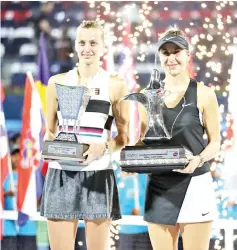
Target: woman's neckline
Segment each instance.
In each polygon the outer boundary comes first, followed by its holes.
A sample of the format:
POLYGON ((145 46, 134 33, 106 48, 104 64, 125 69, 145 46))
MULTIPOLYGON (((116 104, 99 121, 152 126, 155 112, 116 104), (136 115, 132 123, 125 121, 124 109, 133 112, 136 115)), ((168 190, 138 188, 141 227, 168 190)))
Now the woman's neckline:
POLYGON ((95 74, 95 75, 90 78, 86 83, 82 84, 81 85, 80 78, 80 74, 78 68, 75 68, 77 76, 77 82, 78 84, 76 85, 81 86, 89 87, 89 86, 98 75, 102 72, 102 68, 100 66, 99 69, 95 74))
MULTIPOLYGON (((186 95, 191 83, 191 79, 190 79, 188 84, 187 85, 186 89, 183 91, 184 93, 179 99, 174 106, 171 107, 167 106, 166 102, 165 104, 165 100, 164 103, 165 108, 170 109, 174 109, 178 107, 178 105, 179 107, 181 102, 185 97, 186 95)), ((174 91, 173 93, 175 93, 174 91)))

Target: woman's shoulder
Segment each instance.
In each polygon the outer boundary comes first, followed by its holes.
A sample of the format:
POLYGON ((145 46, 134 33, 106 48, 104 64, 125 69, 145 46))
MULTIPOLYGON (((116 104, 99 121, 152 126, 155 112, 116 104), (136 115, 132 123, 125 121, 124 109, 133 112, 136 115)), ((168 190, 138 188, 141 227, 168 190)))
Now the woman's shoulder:
POLYGON ((109 85, 111 90, 117 92, 118 90, 123 88, 127 86, 126 85, 123 79, 121 78, 116 74, 110 74, 109 77, 109 85))
POLYGON ((65 75, 68 73, 66 72, 67 73, 62 73, 51 76, 49 80, 48 85, 53 85, 57 83, 60 84, 66 84, 64 83, 65 75))
POLYGON ((109 88, 111 103, 116 102, 129 93, 128 90, 128 88, 126 84, 122 78, 121 78, 116 74, 111 74, 109 77, 109 88))
POLYGON ((122 78, 116 73, 112 74, 110 74, 109 77, 110 83, 113 84, 124 84, 124 82, 122 78))
POLYGON ((197 82, 197 87, 198 93, 204 97, 207 97, 211 95, 211 97, 214 93, 215 95, 215 89, 209 86, 207 86, 203 83, 199 82, 197 82))
POLYGON ((202 83, 197 82, 197 91, 198 101, 199 105, 203 107, 209 105, 211 103, 216 102, 217 98, 216 96, 215 89, 209 86, 207 86, 202 83))

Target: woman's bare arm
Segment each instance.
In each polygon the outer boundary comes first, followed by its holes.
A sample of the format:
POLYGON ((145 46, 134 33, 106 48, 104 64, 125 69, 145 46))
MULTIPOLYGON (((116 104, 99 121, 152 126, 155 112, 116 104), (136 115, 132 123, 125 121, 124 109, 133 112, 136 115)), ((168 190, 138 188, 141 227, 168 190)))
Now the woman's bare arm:
POLYGON ((110 152, 116 151, 119 150, 125 146, 129 143, 129 127, 130 113, 130 109, 129 107, 130 105, 128 101, 124 101, 119 103, 120 99, 129 94, 127 87, 121 79, 115 76, 112 76, 110 82, 111 80, 110 85, 111 86, 110 90, 111 94, 110 93, 112 105, 113 115, 115 119, 117 130, 118 133, 116 137, 108 142, 108 147, 110 152))
POLYGON ((203 109, 203 119, 204 127, 205 127, 208 138, 208 144, 204 150, 200 154, 204 162, 214 158, 219 151, 220 149, 221 136, 220 135, 220 125, 219 108, 216 96, 214 92, 211 88, 204 86, 200 86, 199 95, 202 103, 203 109))

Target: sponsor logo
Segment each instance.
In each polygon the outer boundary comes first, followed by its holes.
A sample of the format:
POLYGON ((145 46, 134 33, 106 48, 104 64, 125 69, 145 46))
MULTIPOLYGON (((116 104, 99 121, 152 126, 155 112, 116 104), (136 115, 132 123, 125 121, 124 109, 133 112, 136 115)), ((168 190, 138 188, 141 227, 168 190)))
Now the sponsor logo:
POLYGON ((184 105, 186 104, 182 104, 182 107, 186 107, 192 105, 194 103, 190 103, 188 104, 184 105))
POLYGON ((169 37, 164 40, 169 40, 173 38, 176 38, 174 37, 169 37))
POLYGON ((205 216, 211 212, 206 212, 208 213, 202 213, 202 216, 205 216))

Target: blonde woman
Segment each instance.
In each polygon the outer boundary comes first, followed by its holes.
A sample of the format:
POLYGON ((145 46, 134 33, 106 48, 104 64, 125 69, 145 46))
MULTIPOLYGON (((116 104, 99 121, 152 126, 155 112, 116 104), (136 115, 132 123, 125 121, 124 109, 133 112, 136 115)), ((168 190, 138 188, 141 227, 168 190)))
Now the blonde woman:
MULTIPOLYGON (((99 66, 100 58, 103 54, 104 42, 104 33, 100 24, 94 21, 83 21, 77 30, 75 46, 79 59, 79 63, 77 67, 64 74, 56 75, 51 77, 47 89, 47 131, 45 139, 50 140, 54 139, 62 128, 62 119, 61 112, 59 108, 55 84, 69 85, 74 86, 86 86, 94 93, 89 102, 85 112, 80 119, 80 140, 89 144, 89 148, 85 155, 88 159, 80 166, 72 166, 59 164, 57 161, 50 161, 46 178, 41 208, 41 215, 47 218, 50 246, 52 250, 74 250, 75 238, 79 219, 83 219, 85 223, 87 250, 103 250, 108 249, 109 232, 111 221, 121 218, 117 188, 112 165, 111 152, 119 150, 128 143, 128 131, 129 111, 128 104, 122 103, 120 116, 116 107, 119 100, 129 92, 124 84, 117 76, 111 76, 99 66), (118 132, 117 136, 113 139, 110 137, 113 118, 115 118, 118 132)), ((74 124, 68 124, 69 129, 74 124)))
MULTIPOLYGON (((170 140, 171 144, 181 144, 187 147, 194 155, 190 160, 188 165, 184 170, 168 171, 162 172, 158 174, 150 174, 148 177, 148 182, 145 206, 145 214, 144 218, 148 223, 149 233, 152 245, 154 250, 177 250, 177 243, 179 234, 181 231, 183 242, 184 250, 208 250, 212 224, 213 221, 216 217, 216 208, 214 192, 212 185, 212 179, 209 166, 207 162, 211 159, 218 153, 220 146, 220 137, 219 116, 217 98, 211 88, 205 86, 190 78, 187 70, 190 56, 189 44, 183 32, 175 27, 171 27, 160 38, 158 44, 158 50, 161 66, 165 73, 164 88, 172 93, 165 101, 164 112, 164 118, 167 129, 171 131, 174 120, 178 116, 172 131, 173 138, 170 140), (209 145, 205 146, 203 136, 206 130, 209 145), (183 110, 179 116, 178 115, 183 108, 183 110)), ((145 130, 147 123, 146 115, 141 110, 141 130, 145 130)))

